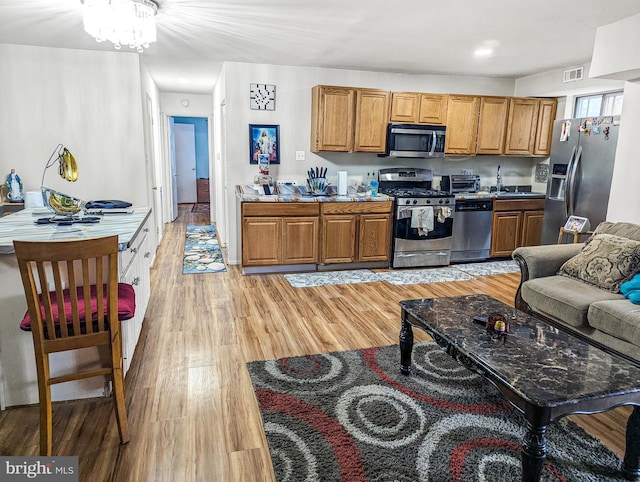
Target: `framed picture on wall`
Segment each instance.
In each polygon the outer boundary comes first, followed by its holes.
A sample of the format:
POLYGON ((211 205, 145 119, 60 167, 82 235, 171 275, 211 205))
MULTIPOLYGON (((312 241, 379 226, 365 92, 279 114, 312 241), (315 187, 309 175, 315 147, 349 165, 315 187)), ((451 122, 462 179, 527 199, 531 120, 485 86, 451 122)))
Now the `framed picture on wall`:
POLYGON ((249 124, 249 131, 250 159, 250 164, 258 164, 259 159, 265 160, 265 156, 268 160, 269 164, 280 164, 279 145, 279 125, 249 124))

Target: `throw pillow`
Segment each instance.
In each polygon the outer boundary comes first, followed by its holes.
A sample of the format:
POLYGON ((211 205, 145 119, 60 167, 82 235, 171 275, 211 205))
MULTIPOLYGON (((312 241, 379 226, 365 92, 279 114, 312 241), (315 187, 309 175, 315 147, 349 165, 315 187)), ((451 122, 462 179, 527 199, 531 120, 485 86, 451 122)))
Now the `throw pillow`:
POLYGON ((581 252, 564 263, 559 270, 558 274, 579 280, 617 294, 622 283, 632 278, 640 268, 640 242, 609 234, 594 234, 585 245, 581 252))

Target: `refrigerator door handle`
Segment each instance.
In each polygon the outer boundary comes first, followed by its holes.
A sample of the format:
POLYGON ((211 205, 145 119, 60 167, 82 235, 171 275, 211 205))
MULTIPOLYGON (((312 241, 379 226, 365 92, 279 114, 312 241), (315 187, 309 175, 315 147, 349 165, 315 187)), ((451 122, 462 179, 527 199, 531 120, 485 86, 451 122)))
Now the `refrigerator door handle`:
POLYGON ((569 197, 568 206, 569 208, 568 215, 575 215, 575 203, 576 191, 575 187, 576 177, 576 172, 581 160, 582 150, 582 146, 578 146, 578 148, 572 164, 570 167, 570 172, 569 177, 567 181, 568 189, 568 199, 569 197))
POLYGON ((577 146, 574 146, 570 155, 568 165, 567 172, 567 176, 564 188, 562 195, 564 202, 564 209, 565 219, 572 214, 572 206, 570 206, 571 188, 571 174, 577 150, 577 146))

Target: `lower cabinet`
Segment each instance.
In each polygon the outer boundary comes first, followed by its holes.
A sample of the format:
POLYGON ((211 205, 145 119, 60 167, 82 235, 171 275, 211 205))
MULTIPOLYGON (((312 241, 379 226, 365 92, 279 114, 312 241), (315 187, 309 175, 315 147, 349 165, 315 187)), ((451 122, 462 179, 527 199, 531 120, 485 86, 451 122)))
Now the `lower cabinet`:
POLYGON ((151 291, 150 282, 150 267, 152 259, 152 244, 150 236, 150 229, 151 218, 149 217, 138 234, 131 242, 129 248, 119 253, 120 282, 131 284, 134 288, 136 296, 136 313, 134 318, 121 322, 123 361, 123 375, 129 369, 140 334, 151 291))
POLYGON ((259 266, 318 263, 319 255, 319 208, 317 203, 302 204, 290 203, 242 203, 242 266, 259 266))
POLYGON ((539 245, 541 241, 542 227, 544 212, 544 199, 534 200, 494 200, 494 208, 490 257, 501 257, 510 256, 515 249, 522 246, 530 246, 539 245))
POLYGON ((247 268, 289 265, 348 263, 389 261, 390 257, 392 214, 392 201, 373 202, 325 202, 291 203, 243 202, 241 206, 242 216, 242 266, 247 268))
POLYGON ((322 205, 322 234, 321 257, 320 262, 324 264, 386 261, 390 260, 391 223, 391 202, 369 202, 365 203, 355 202, 327 203, 322 205))

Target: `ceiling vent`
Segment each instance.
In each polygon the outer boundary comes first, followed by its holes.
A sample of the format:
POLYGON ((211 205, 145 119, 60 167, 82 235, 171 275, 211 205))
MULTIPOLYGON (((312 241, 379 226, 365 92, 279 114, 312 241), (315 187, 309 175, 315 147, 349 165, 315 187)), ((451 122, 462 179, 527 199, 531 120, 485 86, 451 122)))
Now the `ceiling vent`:
POLYGON ((583 79, 583 74, 584 68, 582 67, 576 67, 578 68, 569 69, 564 71, 563 76, 563 82, 571 82, 581 80, 583 79))

